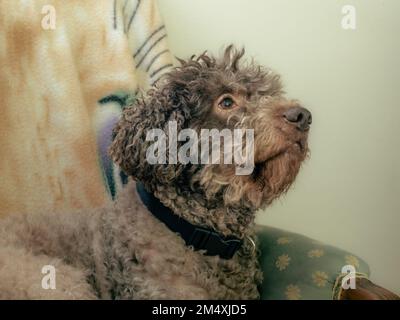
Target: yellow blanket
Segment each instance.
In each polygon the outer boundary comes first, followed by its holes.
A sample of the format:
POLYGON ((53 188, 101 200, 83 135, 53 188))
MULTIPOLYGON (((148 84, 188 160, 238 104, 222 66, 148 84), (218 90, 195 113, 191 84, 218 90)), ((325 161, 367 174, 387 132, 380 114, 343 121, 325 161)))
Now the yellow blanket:
POLYGON ((0 0, 0 208, 0 214, 25 211, 32 212, 45 209, 64 209, 100 206, 110 198, 110 191, 105 179, 99 152, 104 126, 110 116, 120 113, 120 101, 124 101, 124 94, 137 92, 138 88, 145 88, 160 77, 171 65, 171 56, 167 48, 165 28, 153 0, 0 0))

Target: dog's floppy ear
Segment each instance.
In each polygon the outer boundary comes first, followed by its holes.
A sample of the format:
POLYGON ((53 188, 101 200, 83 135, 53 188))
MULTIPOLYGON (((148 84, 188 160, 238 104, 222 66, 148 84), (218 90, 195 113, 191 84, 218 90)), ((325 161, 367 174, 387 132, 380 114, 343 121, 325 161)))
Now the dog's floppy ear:
POLYGON ((172 83, 170 83, 159 88, 150 89, 145 97, 137 99, 131 106, 126 107, 123 111, 121 118, 114 129, 114 138, 109 150, 112 160, 128 175, 138 180, 143 182, 150 187, 156 184, 168 184, 178 177, 183 170, 183 166, 179 164, 168 164, 168 140, 166 146, 167 163, 163 164, 150 164, 147 158, 146 154, 149 147, 154 144, 154 141, 146 141, 146 137, 149 131, 153 129, 161 129, 168 136, 168 125, 170 121, 176 121, 178 132, 187 126, 187 123, 190 117, 190 111, 184 88, 172 83))

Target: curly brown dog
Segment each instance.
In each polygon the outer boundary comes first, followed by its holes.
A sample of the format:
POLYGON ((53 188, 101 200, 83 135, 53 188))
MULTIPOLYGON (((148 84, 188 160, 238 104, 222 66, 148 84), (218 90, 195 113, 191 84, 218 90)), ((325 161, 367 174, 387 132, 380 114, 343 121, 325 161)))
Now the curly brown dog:
POLYGON ((240 60, 244 53, 229 46, 220 60, 204 54, 186 61, 180 60, 181 65, 170 72, 145 96, 126 108, 114 132, 115 136, 110 149, 111 156, 124 172, 140 183, 130 182, 115 201, 106 208, 66 213, 45 212, 39 215, 19 214, 4 219, 0 226, 0 298, 25 298, 76 299, 91 298, 114 299, 258 299, 257 286, 263 278, 258 266, 254 222, 256 210, 263 208, 287 190, 295 178, 308 152, 307 137, 312 115, 297 102, 285 98, 278 75, 253 63, 244 64, 240 60), (178 130, 190 128, 198 132, 203 129, 254 129, 254 168, 250 175, 236 175, 235 164, 182 164, 150 164, 146 155, 152 142, 145 137, 150 129, 166 129, 169 121, 176 121, 178 130), (45 265, 55 265, 57 272, 56 290, 44 290, 41 286, 41 268, 45 265))

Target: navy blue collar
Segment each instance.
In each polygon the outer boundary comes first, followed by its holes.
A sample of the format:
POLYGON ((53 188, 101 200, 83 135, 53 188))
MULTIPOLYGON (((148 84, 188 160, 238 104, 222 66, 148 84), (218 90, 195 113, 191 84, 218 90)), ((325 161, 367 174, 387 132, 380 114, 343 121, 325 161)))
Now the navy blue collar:
POLYGON ((196 250, 206 250, 206 255, 213 256, 218 255, 224 259, 230 259, 242 245, 243 241, 235 237, 225 237, 221 235, 213 230, 202 227, 196 226, 175 214, 171 209, 165 206, 152 194, 146 191, 143 185, 139 182, 136 183, 137 191, 142 201, 149 211, 162 222, 172 231, 179 234, 184 240, 187 246, 192 246, 196 250))

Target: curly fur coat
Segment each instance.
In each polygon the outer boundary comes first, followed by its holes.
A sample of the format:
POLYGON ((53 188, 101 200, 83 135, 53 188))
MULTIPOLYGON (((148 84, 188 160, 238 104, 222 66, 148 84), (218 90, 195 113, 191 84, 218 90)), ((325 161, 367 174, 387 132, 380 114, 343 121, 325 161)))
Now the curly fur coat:
POLYGON ((257 253, 249 239, 255 239, 254 220, 256 210, 266 206, 289 188, 308 152, 307 139, 309 123, 300 130, 298 124, 285 118, 286 111, 300 108, 298 102, 286 99, 283 95, 278 75, 253 63, 245 64, 239 62, 245 51, 238 51, 229 46, 220 60, 205 54, 181 62, 181 66, 168 73, 147 95, 126 108, 114 132, 115 137, 109 153, 124 172, 140 182, 166 206, 191 223, 213 229, 225 236, 232 235, 243 240, 243 245, 231 259, 226 260, 216 256, 207 256, 186 246, 182 238, 169 229, 146 209, 137 194, 134 181, 130 182, 115 202, 104 208, 74 212, 44 212, 38 215, 22 214, 10 216, 0 222, 0 298, 115 299, 258 299, 257 286, 262 278, 257 261, 257 253), (252 175, 242 176, 235 175, 235 164, 149 164, 145 155, 150 143, 146 138, 147 130, 156 128, 165 129, 170 120, 178 122, 178 129, 191 128, 199 131, 203 128, 254 128, 254 169, 252 175), (55 290, 44 290, 41 286, 41 268, 45 265, 55 265, 57 272, 57 285, 55 290))

